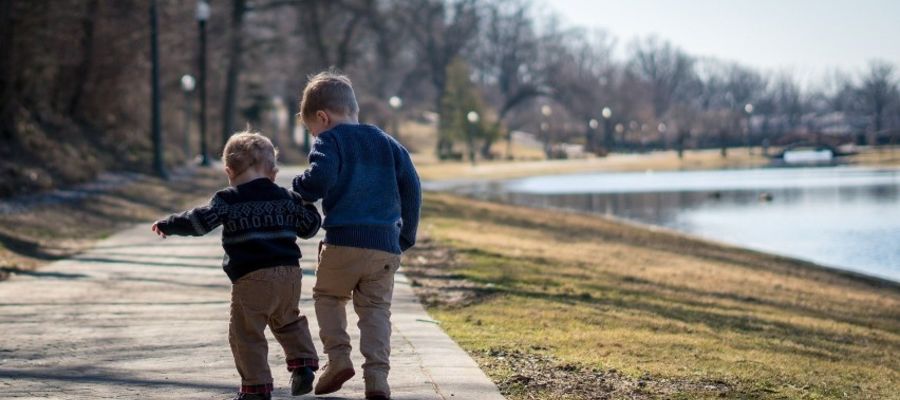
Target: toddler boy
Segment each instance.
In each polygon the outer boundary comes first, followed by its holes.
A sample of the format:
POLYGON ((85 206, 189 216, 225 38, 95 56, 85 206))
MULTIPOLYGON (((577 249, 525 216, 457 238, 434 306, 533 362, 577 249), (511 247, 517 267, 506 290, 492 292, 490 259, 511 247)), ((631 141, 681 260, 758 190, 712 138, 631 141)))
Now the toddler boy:
POLYGON ((335 392, 355 374, 350 357, 350 338, 346 331, 345 303, 351 299, 359 319, 360 350, 366 361, 362 364, 366 399, 390 399, 388 380, 391 330, 390 311, 395 273, 399 267, 401 253, 414 245, 421 201, 420 183, 409 154, 404 147, 377 127, 358 123, 358 106, 350 80, 346 76, 324 72, 310 78, 301 98, 300 117, 316 139, 309 156, 310 166, 303 174, 293 178, 293 189, 308 201, 322 200, 326 235, 321 247, 313 295, 320 334, 329 361, 315 388, 316 395, 335 392))
POLYGON ((285 351, 288 370, 292 372, 291 393, 295 396, 311 392, 318 358, 312 341, 306 317, 300 314, 298 307, 301 289, 300 250, 296 243, 297 236, 306 239, 313 237, 320 228, 321 218, 314 206, 306 205, 300 195, 273 183, 277 172, 276 151, 269 139, 257 133, 244 132, 233 135, 228 141, 223 152, 223 161, 231 187, 217 192, 208 204, 158 221, 151 227, 159 236, 174 235, 201 236, 222 225, 222 242, 225 252, 223 267, 232 282, 229 340, 236 366, 242 381, 240 390, 235 400, 270 399, 273 382, 267 360, 267 341, 263 331, 268 326, 285 351))

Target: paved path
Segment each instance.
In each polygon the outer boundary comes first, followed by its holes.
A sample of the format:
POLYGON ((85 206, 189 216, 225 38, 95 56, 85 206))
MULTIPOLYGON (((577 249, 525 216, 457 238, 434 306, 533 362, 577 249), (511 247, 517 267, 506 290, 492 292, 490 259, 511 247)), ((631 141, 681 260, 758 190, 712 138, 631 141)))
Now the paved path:
MULTIPOLYGON (((111 398, 228 399, 239 382, 227 341, 228 304, 230 285, 220 267, 222 252, 217 231, 203 238, 156 238, 145 224, 124 231, 98 243, 95 248, 75 258, 55 262, 29 275, 16 275, 0 285, 0 398, 49 398, 66 399, 111 398)), ((392 369, 390 379, 395 399, 504 399, 472 359, 432 322, 415 297, 406 278, 398 274, 393 306, 392 369)), ((309 317, 314 337, 318 331, 311 302, 316 241, 302 241, 304 278, 301 308, 309 317)), ((275 398, 291 398, 286 390, 290 374, 284 369, 284 355, 269 333, 270 361, 276 385, 275 398)), ((342 390, 325 399, 363 399, 362 359, 354 349, 354 361, 359 372, 342 390)), ((355 344, 359 340, 352 308, 347 308, 355 344)), ((321 353, 321 344, 316 337, 316 344, 321 353)))

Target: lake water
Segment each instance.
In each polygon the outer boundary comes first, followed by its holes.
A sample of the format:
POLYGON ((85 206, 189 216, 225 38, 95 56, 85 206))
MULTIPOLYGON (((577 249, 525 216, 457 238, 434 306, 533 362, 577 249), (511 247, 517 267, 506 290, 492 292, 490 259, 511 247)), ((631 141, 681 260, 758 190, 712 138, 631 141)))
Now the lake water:
POLYGON ((830 167, 826 168, 768 168, 764 169, 639 173, 601 173, 538 177, 457 187, 454 189, 478 197, 531 206, 568 209, 611 215, 643 223, 659 225, 699 236, 750 248, 808 260, 827 266, 900 281, 900 169, 879 169, 856 167, 830 167))

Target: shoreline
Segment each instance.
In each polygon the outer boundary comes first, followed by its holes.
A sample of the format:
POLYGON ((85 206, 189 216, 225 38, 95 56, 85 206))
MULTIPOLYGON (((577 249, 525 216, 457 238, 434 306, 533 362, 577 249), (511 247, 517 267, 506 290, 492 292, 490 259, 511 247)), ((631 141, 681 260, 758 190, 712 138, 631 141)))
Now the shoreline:
POLYGON ((755 253, 762 256, 778 258, 805 268, 832 273, 843 277, 865 282, 879 287, 890 288, 900 291, 900 280, 893 280, 888 278, 833 266, 818 263, 814 261, 795 256, 743 246, 677 230, 673 228, 652 224, 608 214, 602 214, 579 210, 554 207, 544 207, 514 204, 488 199, 481 199, 458 193, 438 191, 431 191, 435 193, 444 193, 478 201, 484 201, 504 206, 521 207, 537 210, 541 210, 606 219, 617 223, 652 232, 660 232, 682 237, 689 240, 704 242, 727 249, 732 249, 736 251, 755 253))
MULTIPOLYGON (((682 171, 723 169, 790 168, 795 166, 774 165, 771 159, 757 152, 751 155, 745 152, 746 148, 729 148, 731 154, 726 158, 722 158, 716 149, 691 150, 685 151, 683 159, 678 159, 675 151, 655 151, 644 153, 615 153, 610 156, 578 159, 511 161, 506 160, 482 161, 474 165, 464 162, 444 162, 428 159, 418 154, 414 159, 422 179, 434 182, 471 181, 482 182, 501 179, 524 178, 539 175, 553 175, 608 172, 682 171)), ((863 148, 856 154, 842 157, 842 162, 836 166, 846 166, 900 169, 900 145, 893 148, 863 148)))
MULTIPOLYGON (((754 252, 763 255, 782 258, 800 264, 805 264, 805 267, 822 270, 859 280, 867 281, 875 285, 890 287, 900 290, 900 280, 895 280, 885 276, 870 274, 838 265, 831 265, 804 258, 801 256, 782 253, 775 251, 745 246, 735 243, 718 240, 696 233, 686 232, 673 228, 618 216, 613 214, 607 214, 569 208, 508 203, 498 199, 477 197, 477 189, 525 178, 498 178, 488 179, 466 178, 467 179, 423 181, 423 190, 434 193, 444 193, 479 201, 485 201, 506 206, 523 207, 538 210, 546 210, 571 214, 603 218, 643 229, 669 233, 682 236, 689 239, 703 241, 738 250, 754 252)), ((900 172, 900 165, 859 165, 845 164, 823 168, 855 168, 864 170, 900 172)), ((533 176, 531 177, 587 175, 599 173, 641 173, 637 171, 581 171, 533 176)), ((757 167, 739 167, 726 169, 744 169, 748 170, 770 168, 769 166, 757 167)), ((804 168, 796 167, 771 166, 771 168, 804 168)), ((598 194, 612 195, 620 192, 598 193, 598 194)), ((822 168, 824 167, 806 167, 810 168, 822 168)))

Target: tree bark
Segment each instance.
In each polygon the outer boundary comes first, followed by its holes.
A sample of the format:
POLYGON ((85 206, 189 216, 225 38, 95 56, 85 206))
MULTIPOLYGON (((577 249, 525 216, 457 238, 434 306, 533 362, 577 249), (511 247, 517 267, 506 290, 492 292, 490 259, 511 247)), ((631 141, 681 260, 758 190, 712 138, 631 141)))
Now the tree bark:
POLYGON ((78 109, 83 96, 85 84, 89 80, 90 68, 93 61, 95 24, 98 5, 98 0, 90 0, 87 5, 85 14, 82 23, 83 30, 84 30, 81 43, 82 49, 82 59, 75 71, 76 85, 68 106, 68 112, 70 115, 77 116, 78 109))
POLYGON ((226 87, 222 114, 224 119, 223 123, 222 138, 222 144, 223 148, 228 139, 234 132, 234 123, 236 108, 237 96, 241 67, 241 58, 243 50, 242 44, 243 32, 242 28, 244 16, 246 11, 246 0, 233 0, 232 5, 231 38, 230 39, 228 65, 226 79, 226 87))
POLYGON ((6 138, 12 138, 15 130, 15 87, 17 80, 17 74, 13 66, 15 62, 14 34, 15 26, 13 0, 0 0, 0 135, 6 138))

